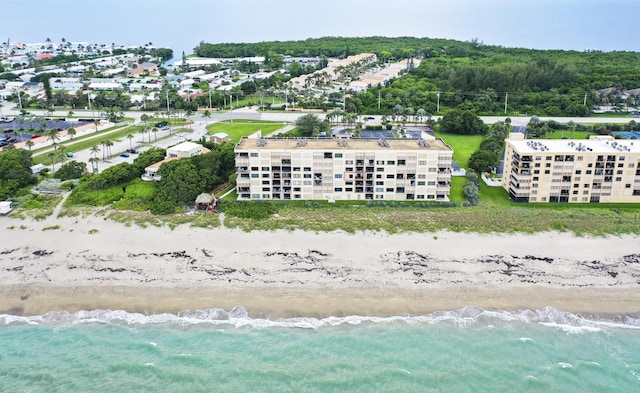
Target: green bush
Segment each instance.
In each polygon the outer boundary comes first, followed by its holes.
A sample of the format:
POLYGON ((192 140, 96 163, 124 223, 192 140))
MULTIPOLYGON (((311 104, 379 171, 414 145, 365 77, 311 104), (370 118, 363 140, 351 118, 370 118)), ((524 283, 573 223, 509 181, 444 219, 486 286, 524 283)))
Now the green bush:
POLYGON ((271 215, 277 213, 277 207, 272 201, 234 201, 230 202, 220 201, 219 208, 222 211, 227 215, 245 219, 262 220, 266 219, 271 215))

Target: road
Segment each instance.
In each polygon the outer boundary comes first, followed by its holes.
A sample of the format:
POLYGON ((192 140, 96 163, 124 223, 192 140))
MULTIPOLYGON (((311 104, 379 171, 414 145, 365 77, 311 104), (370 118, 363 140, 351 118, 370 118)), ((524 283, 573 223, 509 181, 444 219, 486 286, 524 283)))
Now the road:
MULTIPOLYGON (((147 134, 144 142, 141 134, 135 134, 131 143, 136 150, 144 151, 154 146, 166 148, 187 140, 196 141, 206 134, 206 125, 220 121, 247 120, 277 121, 294 123, 300 117, 310 112, 258 112, 257 107, 245 107, 224 112, 211 111, 211 116, 207 118, 203 117, 202 112, 194 113, 189 119, 193 121, 191 132, 175 134, 171 131, 160 131, 156 134, 147 134), (151 135, 152 141, 148 141, 149 135, 151 135), (159 140, 155 141, 156 135, 159 140)), ((127 138, 123 138, 111 147, 113 157, 98 164, 99 171, 122 162, 132 162, 136 157, 132 154, 129 158, 119 156, 129 148, 130 142, 127 138)), ((601 122, 627 124, 632 118, 592 118, 570 117, 539 117, 541 121, 552 120, 563 123, 571 121, 575 123, 588 123, 601 122)), ((133 119, 133 124, 140 124, 143 113, 152 116, 157 112, 128 111, 124 112, 125 117, 133 119)), ((525 128, 531 118, 530 116, 516 116, 510 117, 512 125, 518 129, 525 128)), ((92 169, 88 161, 91 156, 89 149, 84 151, 74 152, 74 160, 87 163, 87 168, 92 169)), ((10 104, 2 108, 4 116, 17 116, 20 112, 14 104, 10 104)), ((487 124, 492 124, 496 122, 505 120, 506 116, 480 116, 481 120, 487 124)), ((88 110, 74 110, 74 117, 94 117, 97 112, 88 110)), ((380 124, 382 115, 371 116, 366 124, 380 124)), ((32 114, 45 117, 45 110, 31 109, 32 114)), ((319 112, 311 112, 324 119, 325 113, 319 112)), ((113 126, 110 123, 99 127, 103 129, 113 126)), ((442 116, 434 116, 432 120, 439 120, 442 116)), ((102 152, 98 154, 98 158, 102 158, 102 152)), ((56 112, 52 115, 56 117, 56 112)))

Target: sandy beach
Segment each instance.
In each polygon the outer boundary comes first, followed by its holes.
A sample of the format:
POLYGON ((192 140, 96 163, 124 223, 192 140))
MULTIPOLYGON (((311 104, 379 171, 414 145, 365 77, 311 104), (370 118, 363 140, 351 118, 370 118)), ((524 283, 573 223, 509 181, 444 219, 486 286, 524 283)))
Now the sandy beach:
POLYGON ((396 234, 376 233, 244 232, 226 229, 136 227, 108 221, 97 215, 83 218, 50 218, 41 222, 0 217, 0 312, 17 314, 39 314, 55 310, 121 309, 146 313, 173 312, 190 309, 245 307, 251 316, 273 318, 299 316, 388 315, 422 314, 471 306, 509 310, 534 309, 550 306, 577 313, 592 314, 627 314, 640 312, 640 249, 637 236, 607 237, 577 237, 567 233, 511 234, 487 235, 451 232, 396 234))

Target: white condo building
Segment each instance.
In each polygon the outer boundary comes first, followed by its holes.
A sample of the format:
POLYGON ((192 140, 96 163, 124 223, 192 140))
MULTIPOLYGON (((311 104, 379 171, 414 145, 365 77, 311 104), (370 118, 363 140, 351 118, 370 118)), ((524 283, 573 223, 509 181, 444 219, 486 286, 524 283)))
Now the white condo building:
POLYGON ((440 139, 392 139, 388 140, 335 138, 303 139, 256 139, 244 138, 236 145, 235 156, 237 175, 238 200, 284 200, 288 199, 309 200, 415 200, 449 201, 453 150, 440 139))
POLYGON ((550 202, 595 203, 609 202, 613 203, 626 202, 640 203, 640 142, 632 140, 618 140, 608 136, 593 136, 587 140, 571 140, 525 139, 523 134, 511 134, 506 141, 506 145, 502 185, 509 193, 511 199, 517 202, 529 202, 546 203, 550 202))

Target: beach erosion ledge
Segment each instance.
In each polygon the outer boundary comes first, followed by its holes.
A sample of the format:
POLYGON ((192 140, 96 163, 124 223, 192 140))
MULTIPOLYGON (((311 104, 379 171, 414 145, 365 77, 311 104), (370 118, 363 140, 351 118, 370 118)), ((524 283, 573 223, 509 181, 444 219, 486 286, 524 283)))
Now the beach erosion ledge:
POLYGON ((595 237, 578 237, 568 233, 549 232, 533 234, 415 233, 398 234, 374 233, 250 232, 222 229, 147 227, 132 227, 91 216, 84 219, 58 218, 54 230, 45 222, 24 220, 19 229, 4 218, 3 242, 0 248, 0 311, 4 313, 34 315, 49 312, 106 309, 146 313, 178 312, 185 310, 244 307, 251 317, 277 318, 298 317, 417 315, 472 306, 510 311, 551 307, 582 314, 632 314, 640 312, 640 253, 637 236, 595 237))

